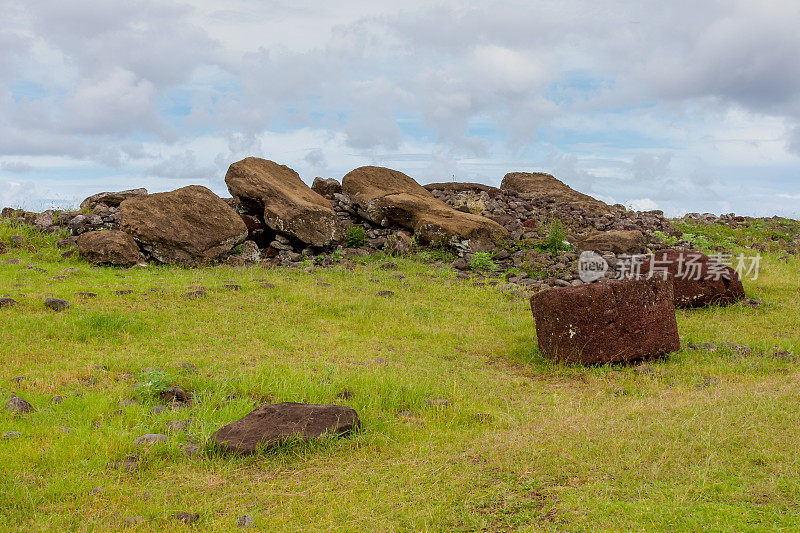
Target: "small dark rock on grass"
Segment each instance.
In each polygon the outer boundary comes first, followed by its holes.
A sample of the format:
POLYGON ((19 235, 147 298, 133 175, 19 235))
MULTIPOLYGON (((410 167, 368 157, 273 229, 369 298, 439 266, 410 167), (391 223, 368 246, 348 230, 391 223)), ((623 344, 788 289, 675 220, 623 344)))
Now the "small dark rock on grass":
POLYGON ((242 515, 237 521, 237 525, 238 527, 243 528, 250 527, 254 525, 255 521, 253 517, 248 515, 242 515))
POLYGON ((70 307, 70 303, 68 301, 51 297, 47 297, 45 301, 45 306, 48 308, 58 312, 68 309, 70 307))
POLYGON ((168 441, 169 437, 163 434, 146 434, 137 438, 134 442, 134 446, 150 445, 157 443, 164 443, 168 441))
POLYGON ((172 518, 176 520, 185 524, 190 524, 194 523, 198 521, 200 517, 199 513, 178 512, 172 515, 172 518))
POLYGON ((13 299, 8 297, 2 297, 4 298, 0 298, 0 308, 9 308, 14 306, 18 303, 13 299))
POLYGON ((5 405, 5 409, 17 415, 28 414, 34 412, 34 408, 30 403, 25 400, 21 398, 16 396, 12 396, 5 405))
POLYGON ((393 296, 395 293, 393 291, 389 290, 382 290, 376 293, 379 296, 386 297, 393 296))
POLYGON ((189 401, 189 396, 179 386, 173 386, 159 393, 160 399, 168 403, 175 402, 183 403, 189 401))

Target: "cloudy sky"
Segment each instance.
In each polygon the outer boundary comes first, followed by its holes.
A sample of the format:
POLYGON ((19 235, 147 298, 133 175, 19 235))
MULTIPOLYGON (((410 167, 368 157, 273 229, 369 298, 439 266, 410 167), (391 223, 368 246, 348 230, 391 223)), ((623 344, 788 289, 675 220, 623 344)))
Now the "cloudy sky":
POLYGON ((498 184, 506 172, 544 170, 594 197, 643 209, 660 208, 673 215, 691 211, 800 216, 800 2, 763 0, 579 1, 405 1, 137 0, 0 0, 0 199, 0 204, 31 208, 75 205, 89 193, 143 186, 155 192, 200 183, 223 195, 227 165, 250 154, 292 166, 309 184, 315 176, 340 178, 353 168, 370 163, 400 169, 421 182, 456 180, 498 184))

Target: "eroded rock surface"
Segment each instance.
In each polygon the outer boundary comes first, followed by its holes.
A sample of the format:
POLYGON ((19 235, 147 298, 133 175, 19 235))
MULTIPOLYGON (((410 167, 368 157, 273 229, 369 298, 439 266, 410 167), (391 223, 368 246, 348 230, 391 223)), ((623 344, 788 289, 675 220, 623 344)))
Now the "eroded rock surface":
POLYGON ((244 241, 249 233, 241 218, 228 204, 207 188, 194 185, 173 191, 129 198, 121 203, 121 229, 132 236, 153 258, 163 263, 180 265, 190 267, 213 262, 244 241))
POLYGON ((507 231, 497 223, 484 217, 456 210, 437 199, 430 192, 404 173, 383 167, 365 166, 351 171, 342 180, 343 192, 349 196, 357 206, 359 215, 372 222, 384 226, 396 224, 413 231, 422 243, 439 244, 448 244, 453 240, 467 240, 472 251, 483 251, 493 249, 509 236, 507 231))

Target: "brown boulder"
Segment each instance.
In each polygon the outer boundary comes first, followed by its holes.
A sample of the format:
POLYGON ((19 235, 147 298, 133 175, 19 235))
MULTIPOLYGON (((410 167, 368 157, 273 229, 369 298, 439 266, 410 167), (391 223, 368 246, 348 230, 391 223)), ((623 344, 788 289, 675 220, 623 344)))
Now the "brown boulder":
POLYGON ((641 254, 646 252, 647 241, 641 231, 637 230, 615 230, 609 231, 597 232, 585 237, 578 239, 576 245, 579 250, 587 250, 599 252, 611 252, 617 254, 641 254))
POLYGON ((311 187, 313 191, 328 199, 332 199, 334 195, 342 192, 341 184, 336 180, 332 178, 326 178, 316 177, 313 182, 311 187))
POLYGON ((324 435, 343 436, 351 433, 360 427, 360 421, 355 411, 350 407, 335 405, 318 405, 294 403, 282 403, 260 406, 241 419, 223 427, 211 436, 210 442, 212 446, 225 452, 237 454, 250 454, 263 450, 276 447, 292 439, 307 441, 318 439, 324 435))
POLYGON ((732 268, 718 262, 700 252, 692 250, 664 249, 654 253, 651 261, 645 262, 642 275, 653 277, 663 277, 665 272, 672 281, 674 289, 674 298, 675 306, 681 308, 694 308, 712 305, 725 305, 744 299, 746 295, 739 274, 732 268))
POLYGON ((543 356, 570 363, 599 364, 635 360, 663 355, 680 349, 671 283, 662 279, 608 281, 607 282, 548 290, 537 293, 531 299, 539 349, 543 356))
POLYGON ((90 196, 83 201, 80 206, 82 210, 94 210, 98 205, 103 204, 110 207, 117 207, 125 200, 133 197, 147 195, 147 190, 143 188, 129 190, 116 192, 103 192, 90 196))
POLYGON ((552 201, 558 204, 574 205, 590 211, 606 213, 611 211, 610 207, 605 203, 585 194, 576 191, 550 174, 538 172, 533 173, 519 172, 507 173, 501 183, 501 190, 509 190, 530 195, 534 199, 538 199, 552 201))
POLYGON ((292 168, 259 158, 249 157, 231 165, 226 175, 225 180, 231 194, 251 211, 263 212, 265 223, 276 232, 293 237, 304 243, 317 247, 328 247, 342 240, 345 235, 344 226, 331 207, 330 202, 309 188, 292 168))
POLYGON ((160 262, 190 267, 215 261, 246 239, 248 231, 240 216, 218 196, 205 187, 193 185, 170 192, 133 197, 126 200, 120 205, 121 229, 132 236, 147 253, 160 262))
POLYGON ((508 237, 508 232, 501 226, 485 217, 456 210, 437 199, 427 190, 410 177, 401 172, 382 167, 366 166, 351 171, 342 179, 343 192, 350 196, 357 206, 360 215, 374 223, 384 226, 396 224, 412 230, 422 243, 439 244, 449 244, 452 239, 468 240, 472 249, 477 252, 489 250, 508 237))
POLYGON ((96 264, 108 264, 116 266, 134 266, 139 260, 139 249, 134 239, 129 235, 121 231, 96 231, 82 234, 77 241, 79 254, 89 261, 96 264))

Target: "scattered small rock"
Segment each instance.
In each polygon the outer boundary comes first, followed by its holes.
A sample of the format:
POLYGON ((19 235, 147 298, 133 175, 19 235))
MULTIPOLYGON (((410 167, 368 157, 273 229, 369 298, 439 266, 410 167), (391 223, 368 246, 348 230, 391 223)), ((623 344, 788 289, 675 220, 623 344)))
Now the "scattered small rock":
POLYGON ((274 288, 277 286, 273 283, 267 282, 263 282, 265 283, 261 283, 258 285, 262 288, 274 288))
POLYGON ((63 397, 59 395, 52 397, 50 401, 51 404, 57 404, 55 405, 62 403, 63 399, 63 397))
POLYGON ((2 437, 6 439, 10 439, 20 437, 21 433, 17 431, 7 431, 3 433, 2 437))
POLYGON ((134 442, 134 446, 152 445, 152 444, 168 442, 169 438, 167 435, 161 434, 146 434, 137 438, 134 442))
POLYGON ((232 283, 228 283, 223 285, 223 288, 230 291, 236 292, 240 291, 241 287, 240 285, 232 283))
POLYGON ((199 513, 179 512, 181 513, 176 513, 172 515, 172 518, 176 520, 185 524, 190 524, 194 523, 198 521, 200 517, 199 513))
POLYGON ((19 376, 15 377, 10 380, 13 384, 18 385, 22 383, 26 378, 25 376, 19 376))
POLYGON ((132 472, 138 470, 139 466, 139 458, 140 458, 138 454, 131 454, 126 457, 123 461, 109 463, 108 466, 109 469, 119 470, 123 470, 128 472, 132 472))
POLYGON ((198 445, 194 444, 189 444, 183 447, 183 452, 187 457, 191 457, 196 455, 200 452, 200 448, 198 445))
POLYGON ((179 368, 188 372, 195 373, 199 370, 197 366, 189 362, 183 361, 177 364, 178 368, 179 368))
POLYGON ((237 525, 238 527, 243 528, 250 527, 254 525, 255 521, 253 517, 248 515, 242 515, 237 521, 237 525))
POLYGON ((409 411, 403 411, 398 413, 395 417, 397 420, 402 422, 408 425, 413 425, 419 427, 424 427, 424 423, 422 419, 419 414, 409 411))
POLYGON ((449 405, 449 401, 447 399, 439 398, 432 398, 428 399, 425 399, 424 402, 427 406, 438 408, 446 407, 449 405))
POLYGON ((70 303, 68 301, 51 297, 47 297, 45 301, 45 306, 48 308, 58 312, 68 309, 70 307, 70 303))
POLYGON ((748 298, 742 301, 743 305, 753 308, 759 308, 763 305, 763 301, 758 299, 752 298, 748 298))
POLYGON ((198 290, 190 291, 185 294, 184 293, 184 298, 189 299, 195 299, 204 298, 208 295, 205 289, 202 289, 198 290))
POLYGON ((159 415, 166 411, 167 409, 165 406, 161 405, 156 405, 151 408, 151 413, 155 415, 159 415))
POLYGON ((395 294, 393 291, 389 290, 381 290, 376 293, 377 296, 387 297, 392 296, 395 294))
POLYGON ((98 295, 96 293, 90 292, 85 292, 84 291, 76 293, 76 296, 78 296, 82 298, 96 298, 98 295))
POLYGON ((160 399, 168 403, 175 402, 184 403, 189 399, 188 395, 179 386, 173 386, 168 389, 163 391, 159 395, 160 399))
POLYGON ((332 286, 332 284, 325 282, 319 282, 315 285, 323 287, 328 287, 332 286))
POLYGON ((166 428, 168 432, 172 433, 182 431, 187 431, 189 425, 189 421, 175 420, 177 421, 172 421, 167 424, 166 428))
POLYGON ((4 298, 0 298, 0 308, 9 308, 15 306, 18 302, 13 299, 9 297, 2 297, 4 298))
POLYGON ((90 494, 101 494, 105 492, 106 492, 106 488, 101 486, 93 488, 90 490, 90 494))
POLYGON ((378 267, 384 270, 395 270, 399 267, 396 263, 392 262, 386 262, 382 264, 378 267))
POLYGON ((344 390, 337 395, 337 398, 345 400, 349 400, 353 398, 356 394, 353 392, 348 390, 344 390))
POLYGON ((457 258, 451 265, 453 268, 459 271, 465 271, 469 269, 469 266, 466 260, 462 258, 457 258))
POLYGON ((773 353, 773 358, 777 359, 783 362, 795 362, 797 359, 795 355, 787 350, 775 350, 773 353))
POLYGON ((11 412, 16 415, 28 414, 34 412, 34 408, 30 403, 25 400, 21 398, 16 396, 12 396, 5 405, 5 409, 11 412))
POLYGON ((132 527, 141 524, 145 522, 145 519, 141 516, 135 516, 131 517, 126 517, 124 521, 125 526, 128 527, 132 527))

